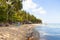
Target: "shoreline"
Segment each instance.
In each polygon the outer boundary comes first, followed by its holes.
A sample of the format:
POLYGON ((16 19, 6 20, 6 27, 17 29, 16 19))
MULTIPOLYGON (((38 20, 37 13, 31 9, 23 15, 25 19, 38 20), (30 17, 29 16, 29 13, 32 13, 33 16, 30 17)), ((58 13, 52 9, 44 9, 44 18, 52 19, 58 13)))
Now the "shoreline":
POLYGON ((29 40, 31 39, 31 40, 39 40, 40 39, 39 32, 34 29, 35 25, 37 26, 37 24, 25 24, 18 27, 0 27, 0 38, 1 40, 8 39, 8 40, 26 40, 29 39, 29 40), (28 37, 26 37, 27 35, 28 37), (31 37, 29 37, 30 35, 31 37), (1 39, 2 37, 3 39, 1 39), (29 35, 29 36, 28 36, 29 35), (27 38, 27 39, 26 39, 27 38))

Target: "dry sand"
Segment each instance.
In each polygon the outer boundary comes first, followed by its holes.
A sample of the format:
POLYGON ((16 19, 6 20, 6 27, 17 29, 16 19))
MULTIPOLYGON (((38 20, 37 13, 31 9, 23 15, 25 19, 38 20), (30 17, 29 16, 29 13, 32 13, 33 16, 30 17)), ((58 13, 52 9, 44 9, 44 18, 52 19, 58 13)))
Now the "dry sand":
POLYGON ((0 27, 0 40, 39 40, 40 38, 38 31, 37 31, 34 29, 34 25, 32 24, 33 25, 29 24, 31 25, 25 24, 27 25, 22 25, 19 27, 0 27))

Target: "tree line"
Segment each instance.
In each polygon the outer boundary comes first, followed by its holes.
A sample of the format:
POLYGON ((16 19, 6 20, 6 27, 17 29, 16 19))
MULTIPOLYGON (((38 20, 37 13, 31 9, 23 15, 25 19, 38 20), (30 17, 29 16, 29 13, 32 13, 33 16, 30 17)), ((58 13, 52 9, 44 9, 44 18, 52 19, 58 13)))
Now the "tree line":
POLYGON ((0 0, 0 24, 2 22, 6 22, 4 23, 9 22, 7 23, 14 22, 19 22, 24 23, 25 22, 38 23, 42 23, 42 20, 41 19, 37 19, 34 15, 32 15, 27 12, 21 9, 23 8, 22 4, 22 0, 0 0))

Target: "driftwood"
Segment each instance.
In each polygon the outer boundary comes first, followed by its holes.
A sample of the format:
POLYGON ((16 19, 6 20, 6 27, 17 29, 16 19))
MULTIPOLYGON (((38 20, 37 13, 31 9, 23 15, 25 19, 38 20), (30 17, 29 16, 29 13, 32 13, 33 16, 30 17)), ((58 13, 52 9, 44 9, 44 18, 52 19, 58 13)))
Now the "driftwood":
POLYGON ((15 27, 0 27, 0 40, 39 40, 40 38, 39 33, 30 25, 23 25, 25 26, 15 27))

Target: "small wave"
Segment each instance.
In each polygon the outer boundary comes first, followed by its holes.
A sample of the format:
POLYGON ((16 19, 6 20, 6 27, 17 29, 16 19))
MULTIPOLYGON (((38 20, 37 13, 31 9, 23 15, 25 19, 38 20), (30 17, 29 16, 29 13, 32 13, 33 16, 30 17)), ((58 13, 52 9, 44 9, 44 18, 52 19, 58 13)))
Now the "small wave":
POLYGON ((46 35, 53 36, 60 36, 60 34, 50 34, 43 31, 39 31, 40 35, 42 36, 46 35))

